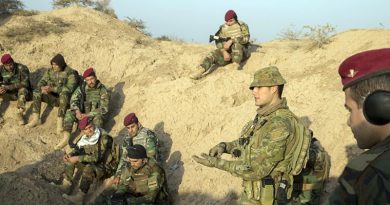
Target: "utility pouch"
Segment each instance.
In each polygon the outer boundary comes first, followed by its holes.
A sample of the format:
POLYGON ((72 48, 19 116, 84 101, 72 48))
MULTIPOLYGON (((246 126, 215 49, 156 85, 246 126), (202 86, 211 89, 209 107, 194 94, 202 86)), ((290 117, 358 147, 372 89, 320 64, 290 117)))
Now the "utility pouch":
POLYGON ((262 205, 272 205, 274 204, 275 192, 275 184, 274 179, 270 176, 266 176, 260 181, 262 181, 260 189, 261 189, 261 196, 260 200, 262 205))

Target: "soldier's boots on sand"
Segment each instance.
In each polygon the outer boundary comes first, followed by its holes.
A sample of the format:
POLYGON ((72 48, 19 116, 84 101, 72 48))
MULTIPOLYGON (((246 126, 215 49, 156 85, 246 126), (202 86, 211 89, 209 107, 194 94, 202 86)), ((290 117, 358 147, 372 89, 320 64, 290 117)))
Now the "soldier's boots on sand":
POLYGON ((85 193, 80 190, 78 190, 76 194, 73 195, 63 194, 62 197, 75 204, 83 204, 84 199, 85 195, 85 193))
POLYGON ((56 145, 55 145, 54 149, 57 150, 59 150, 65 147, 68 143, 71 133, 67 131, 64 131, 63 133, 63 137, 61 141, 56 145))
POLYGON ((31 121, 26 125, 31 128, 34 127, 35 127, 41 124, 40 114, 38 113, 34 113, 33 112, 32 117, 31 121))
POLYGON ((22 108, 18 108, 17 115, 17 120, 19 125, 25 125, 25 122, 23 117, 24 109, 22 108))
POLYGON ((64 118, 62 117, 57 117, 57 130, 56 128, 57 135, 59 135, 64 131, 63 128, 64 118))
POLYGON ((189 77, 194 80, 197 80, 203 77, 203 75, 206 71, 202 66, 198 66, 194 72, 190 74, 190 76, 189 77))

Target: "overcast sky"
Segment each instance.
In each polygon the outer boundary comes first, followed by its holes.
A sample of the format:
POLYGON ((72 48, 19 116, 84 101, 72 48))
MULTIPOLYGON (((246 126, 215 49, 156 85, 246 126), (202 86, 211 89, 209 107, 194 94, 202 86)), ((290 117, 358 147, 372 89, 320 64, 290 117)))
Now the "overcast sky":
MULTIPOLYGON (((305 25, 322 25, 329 23, 335 27, 338 33, 349 29, 364 28, 390 28, 390 0, 373 0, 369 1, 347 0, 270 0, 266 1, 254 0, 111 0, 111 6, 121 20, 127 16, 132 18, 141 19, 146 23, 147 31, 151 33, 154 37, 165 35, 182 39, 186 41, 200 42, 205 43, 208 41, 208 35, 216 32, 220 24, 224 23, 224 15, 227 10, 232 9, 236 11, 238 18, 248 24, 251 32, 251 37, 261 42, 273 40, 285 29, 290 27, 296 30, 300 29, 305 25)), ((52 9, 52 0, 23 0, 27 9, 47 11, 52 9)))

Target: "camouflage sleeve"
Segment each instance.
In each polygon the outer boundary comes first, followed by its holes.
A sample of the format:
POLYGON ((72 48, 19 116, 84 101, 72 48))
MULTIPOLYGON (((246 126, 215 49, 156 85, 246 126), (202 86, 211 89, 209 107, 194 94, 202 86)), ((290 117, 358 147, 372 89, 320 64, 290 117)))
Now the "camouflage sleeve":
POLYGON ((249 43, 250 37, 249 28, 247 24, 243 22, 240 22, 241 26, 241 33, 243 35, 234 40, 241 44, 243 45, 249 43))
POLYGON ((127 149, 125 143, 123 143, 122 147, 122 151, 119 161, 119 165, 118 163, 117 169, 115 173, 115 176, 120 176, 122 172, 122 170, 126 162, 125 160, 127 155, 127 149))
POLYGON ((47 70, 37 84, 37 89, 41 90, 40 89, 42 86, 46 86, 48 84, 49 76, 49 70, 47 70))
POLYGON ((231 142, 225 142, 226 146, 226 152, 229 153, 233 153, 231 152, 235 149, 233 148, 239 147, 239 140, 237 140, 239 139, 235 140, 231 142))
POLYGON ((130 204, 150 204, 154 203, 155 200, 160 189, 161 189, 162 183, 162 177, 160 173, 156 171, 154 171, 148 178, 148 193, 140 197, 133 197, 128 199, 128 204, 130 201, 130 204))
POLYGON ((99 112, 101 115, 105 115, 108 112, 109 96, 107 89, 106 90, 105 86, 102 86, 100 92, 100 99, 99 108, 93 110, 88 114, 91 116, 96 116, 99 112))
POLYGON ((157 149, 157 138, 152 132, 148 131, 147 134, 148 135, 146 139, 146 147, 145 147, 147 152, 147 156, 150 158, 156 159, 157 149))
POLYGON ((261 143, 258 147, 252 146, 251 149, 251 164, 248 164, 248 162, 240 161, 236 161, 218 160, 216 164, 217 168, 227 171, 234 175, 242 178, 245 180, 259 180, 270 174, 278 162, 283 160, 287 145, 287 138, 292 134, 290 126, 286 120, 278 120, 276 119, 268 123, 267 127, 265 127, 258 131, 266 133, 261 143))
POLYGON ((58 89, 58 93, 64 92, 67 93, 72 94, 75 89, 76 89, 77 85, 77 83, 75 75, 73 72, 69 72, 67 78, 66 84, 60 88, 58 89))
POLYGON ((74 110, 78 110, 80 109, 79 105, 80 106, 81 95, 81 91, 79 86, 73 93, 70 100, 70 109, 74 111, 74 110))
POLYGON ((13 84, 9 86, 9 90, 14 90, 22 88, 27 88, 29 84, 29 71, 27 67, 22 65, 19 66, 20 77, 18 82, 13 84))
POLYGON ((80 162, 96 163, 100 161, 102 158, 104 153, 109 150, 112 146, 112 139, 110 136, 106 135, 101 139, 101 148, 100 152, 93 153, 92 155, 81 155, 79 156, 80 162))

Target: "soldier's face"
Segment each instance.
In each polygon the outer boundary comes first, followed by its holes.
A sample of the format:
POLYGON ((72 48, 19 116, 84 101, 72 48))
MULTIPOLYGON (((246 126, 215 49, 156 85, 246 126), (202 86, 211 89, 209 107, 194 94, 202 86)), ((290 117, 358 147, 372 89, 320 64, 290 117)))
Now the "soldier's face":
POLYGON ((226 22, 226 25, 230 26, 236 23, 236 22, 234 18, 231 19, 226 22))
POLYGON ((95 130, 95 126, 91 124, 89 125, 87 125, 82 131, 86 136, 90 137, 94 134, 95 130))
POLYGON ((133 159, 128 157, 127 159, 128 161, 134 169, 138 169, 143 165, 144 161, 144 159, 133 159))
POLYGON ((54 62, 52 62, 52 68, 53 70, 58 72, 59 70, 60 72, 60 67, 54 62))
POLYGON ((348 111, 349 113, 349 117, 347 123, 351 130, 357 142, 359 148, 364 149, 369 149, 380 141, 379 139, 375 137, 376 135, 375 131, 373 131, 374 125, 370 124, 365 118, 363 113, 363 109, 358 107, 358 103, 351 97, 351 91, 348 87, 345 91, 345 107, 348 111))
POLYGON ((86 81, 87 86, 91 88, 95 87, 97 80, 98 79, 94 76, 88 76, 90 77, 86 77, 84 80, 86 81))
POLYGON ((133 123, 131 124, 126 127, 128 131, 128 133, 129 133, 131 137, 135 137, 137 135, 139 128, 139 124, 137 123, 133 123))
POLYGON ((252 91, 253 96, 255 101, 255 105, 261 107, 267 106, 267 105, 271 103, 274 97, 276 90, 277 92, 277 87, 275 86, 271 86, 273 87, 254 87, 252 91))
POLYGON ((3 64, 5 69, 9 72, 13 71, 13 63, 9 63, 7 64, 3 64))

